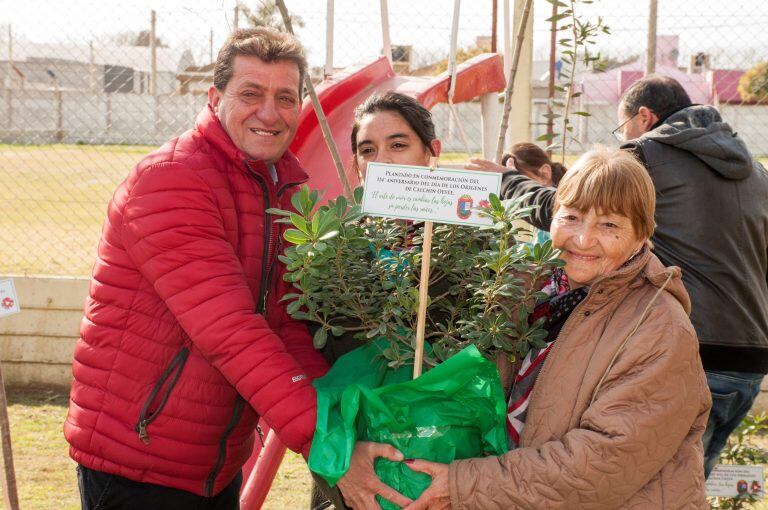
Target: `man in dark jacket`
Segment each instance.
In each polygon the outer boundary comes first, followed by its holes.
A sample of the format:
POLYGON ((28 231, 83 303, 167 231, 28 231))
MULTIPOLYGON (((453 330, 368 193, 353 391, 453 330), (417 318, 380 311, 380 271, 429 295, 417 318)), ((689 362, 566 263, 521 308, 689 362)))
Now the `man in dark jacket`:
MULTIPOLYGON (((691 318, 700 342, 700 353, 713 397, 713 406, 704 437, 706 475, 714 467, 729 435, 748 412, 757 396, 764 374, 768 373, 768 173, 750 154, 744 143, 711 105, 693 105, 683 87, 671 78, 652 76, 638 81, 626 90, 618 109, 619 126, 614 132, 645 165, 655 185, 657 198, 656 219, 658 226, 653 237, 654 251, 664 264, 682 267, 683 280, 693 302, 691 318)), ((536 227, 549 230, 555 189, 543 187, 518 174, 507 173, 502 182, 502 197, 511 199, 530 192, 529 203, 539 206, 529 220, 536 227)))

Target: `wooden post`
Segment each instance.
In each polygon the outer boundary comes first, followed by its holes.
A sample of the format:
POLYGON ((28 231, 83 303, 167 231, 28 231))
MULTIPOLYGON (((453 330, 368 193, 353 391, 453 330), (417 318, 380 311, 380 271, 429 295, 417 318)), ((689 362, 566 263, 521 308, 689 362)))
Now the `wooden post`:
POLYGON ((327 0, 326 29, 326 57, 324 75, 326 77, 330 76, 333 72, 333 61, 334 39, 334 0, 327 0))
POLYGON ((492 54, 497 52, 497 27, 498 5, 498 0, 492 0, 492 14, 491 37, 491 46, 490 50, 492 54))
POLYGON ((152 96, 153 126, 153 132, 156 137, 160 129, 159 128, 159 107, 157 93, 157 59, 156 36, 156 11, 152 9, 151 14, 150 47, 151 60, 150 91, 152 96))
MULTIPOLYGON (((505 93, 504 109, 496 147, 495 162, 500 165, 508 125, 516 74, 526 30, 528 23, 529 14, 531 9, 532 0, 525 0, 519 25, 516 33, 517 37, 511 65, 507 82, 505 93)), ((530 87, 530 83, 526 84, 530 87)))
MULTIPOLYGON (((319 122, 324 139, 328 147, 339 177, 344 189, 344 194, 351 199, 353 194, 344 170, 338 150, 334 140, 326 117, 323 111, 308 72, 305 76, 305 84, 319 122)), ((294 34, 289 14, 283 0, 276 0, 276 4, 281 13, 286 30, 290 34, 294 34)))
POLYGON ((10 131, 13 126, 13 116, 14 118, 12 96, 14 71, 13 56, 13 41, 12 26, 8 25, 8 43, 7 79, 6 96, 7 108, 6 112, 8 129, 10 131))
POLYGON ((106 139, 104 143, 111 143, 110 138, 112 131, 112 114, 111 93, 107 92, 105 95, 105 117, 106 135, 106 139))
POLYGON ((512 35, 510 4, 510 0, 503 0, 503 42, 504 46, 503 49, 504 73, 507 77, 511 68, 512 56, 511 33, 512 35))
POLYGON ((17 488, 13 458, 10 430, 10 425, 7 408, 7 401, 2 372, 2 367, 0 364, 0 433, 2 437, 2 444, 4 467, 5 474, 4 481, 4 485, 5 507, 10 510, 19 510, 17 488))
POLYGON ((234 10, 233 28, 233 32, 238 30, 239 26, 239 11, 240 11, 239 7, 239 3, 235 5, 234 10))
POLYGON ((156 11, 151 9, 151 18, 150 39, 149 43, 150 49, 151 66, 150 71, 150 92, 153 96, 157 94, 157 68, 156 45, 156 11))
POLYGON ((209 62, 212 63, 214 62, 214 33, 213 28, 210 29, 209 42, 209 62))
POLYGON ((647 43, 645 76, 655 73, 657 36, 657 9, 658 7, 657 0, 650 0, 648 26, 647 43))
POLYGON ((55 89, 54 92, 56 119, 55 142, 61 143, 64 137, 63 120, 63 96, 58 78, 54 80, 55 89))
POLYGON ((99 92, 97 77, 97 71, 95 61, 95 52, 94 45, 93 41, 89 41, 89 90, 92 92, 99 92))
POLYGON ((380 0, 381 20, 383 44, 383 55, 387 58, 392 66, 392 56, 388 10, 388 0, 380 0))
MULTIPOLYGON (((416 343, 414 356, 413 379, 415 379, 421 375, 422 371, 424 347, 426 319, 426 314, 429 297, 428 296, 431 260, 431 254, 433 231, 433 222, 425 221, 424 227, 421 268, 419 290, 419 306, 417 316, 417 320, 416 343)), ((437 165, 437 157, 430 157, 430 166, 433 170, 437 165)))

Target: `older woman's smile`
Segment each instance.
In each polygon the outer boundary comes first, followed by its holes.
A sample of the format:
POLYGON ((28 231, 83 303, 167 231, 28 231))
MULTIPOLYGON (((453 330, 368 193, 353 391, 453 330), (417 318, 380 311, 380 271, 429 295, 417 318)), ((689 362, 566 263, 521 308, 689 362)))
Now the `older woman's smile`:
POLYGON ((581 261, 590 262, 594 261, 600 258, 598 255, 591 255, 587 254, 579 253, 575 251, 565 249, 564 252, 571 258, 575 260, 581 261))
POLYGON ((593 208, 586 211, 563 205, 558 210, 553 219, 551 230, 553 246, 562 250, 562 259, 566 262, 565 271, 573 288, 589 285, 599 277, 617 269, 633 255, 642 245, 644 240, 639 239, 629 218, 617 213, 599 213, 593 208))

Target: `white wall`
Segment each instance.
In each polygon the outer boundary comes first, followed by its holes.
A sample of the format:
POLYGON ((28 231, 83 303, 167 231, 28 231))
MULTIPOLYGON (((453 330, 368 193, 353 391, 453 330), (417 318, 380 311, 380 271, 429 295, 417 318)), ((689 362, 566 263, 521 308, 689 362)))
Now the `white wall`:
POLYGON ((0 318, 0 355, 5 383, 10 386, 34 383, 69 387, 74 346, 77 339, 89 282, 88 278, 42 278, 21 277, 13 279, 21 307, 21 313, 0 318))
POLYGON ((158 145, 190 128, 199 112, 208 100, 205 96, 187 95, 165 95, 111 94, 87 92, 62 92, 58 95, 49 91, 6 91, 0 97, 0 142, 39 144, 60 142, 69 143, 106 144, 139 144, 158 145))

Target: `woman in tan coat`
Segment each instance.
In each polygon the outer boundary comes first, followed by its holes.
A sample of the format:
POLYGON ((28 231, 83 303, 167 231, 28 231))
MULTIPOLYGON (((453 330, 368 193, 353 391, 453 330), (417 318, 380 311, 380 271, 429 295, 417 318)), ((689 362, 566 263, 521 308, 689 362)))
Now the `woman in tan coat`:
POLYGON ((559 184, 551 233, 554 246, 561 249, 565 266, 544 289, 550 297, 536 305, 534 318, 543 318, 548 333, 547 346, 529 353, 516 377, 509 405, 508 425, 514 448, 502 456, 459 460, 448 465, 419 460, 406 460, 412 469, 432 475, 432 484, 407 510, 436 509, 488 510, 493 509, 706 509, 701 440, 711 402, 699 356, 695 333, 689 320, 690 302, 677 268, 665 268, 650 250, 649 239, 654 229, 655 192, 646 170, 625 151, 595 151, 585 154, 559 184))

